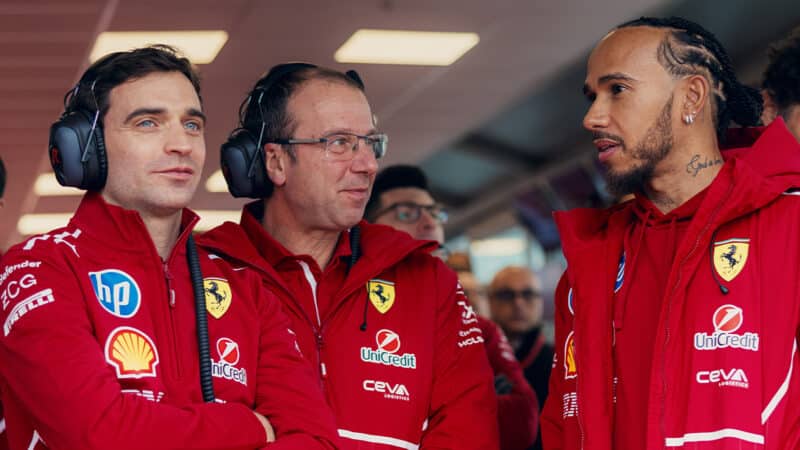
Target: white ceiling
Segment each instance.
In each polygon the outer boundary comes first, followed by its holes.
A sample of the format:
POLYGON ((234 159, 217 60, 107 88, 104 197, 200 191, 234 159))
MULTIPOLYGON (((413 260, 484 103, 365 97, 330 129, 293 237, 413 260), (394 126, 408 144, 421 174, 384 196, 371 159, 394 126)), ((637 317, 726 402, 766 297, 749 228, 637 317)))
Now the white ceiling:
MULTIPOLYGON (((296 59, 343 69, 356 68, 365 81, 370 102, 391 142, 386 164, 402 162, 418 163, 479 127, 557 77, 567 67, 576 63, 605 31, 621 21, 663 9, 674 2, 666 0, 351 0, 347 1, 297 0, 290 2, 247 0, 57 0, 0 1, 0 152, 9 172, 5 209, 0 210, 0 249, 21 239, 15 228, 21 214, 72 212, 80 197, 37 198, 32 189, 36 176, 48 169, 46 151, 48 127, 62 111, 62 98, 88 64, 86 58, 96 35, 102 31, 223 29, 229 32, 230 39, 213 63, 202 67, 204 107, 209 117, 207 132, 208 157, 204 179, 218 168, 218 147, 235 124, 237 107, 255 80, 272 65, 296 59), (340 65, 333 61, 333 52, 358 28, 376 28, 478 32, 482 41, 451 67, 340 65)), ((202 185, 192 206, 197 209, 238 209, 241 204, 226 193, 207 193, 202 185)))

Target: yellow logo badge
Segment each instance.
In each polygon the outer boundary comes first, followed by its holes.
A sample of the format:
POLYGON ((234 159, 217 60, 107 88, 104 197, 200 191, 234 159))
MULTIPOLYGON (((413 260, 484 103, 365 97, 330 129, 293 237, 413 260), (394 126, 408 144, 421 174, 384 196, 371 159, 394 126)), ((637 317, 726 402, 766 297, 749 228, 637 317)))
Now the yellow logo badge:
POLYGON ((374 279, 367 282, 367 290, 369 299, 373 305, 381 314, 385 314, 393 306, 395 299, 395 290, 394 283, 384 280, 374 279))
POLYGON ((152 377, 156 376, 156 367, 159 361, 158 354, 152 341, 146 334, 135 328, 122 326, 113 330, 106 340, 105 349, 106 361, 114 367, 118 378, 133 378, 152 377))
POLYGON ((577 370, 575 358, 574 336, 574 332, 571 331, 566 339, 564 353, 565 354, 564 361, 565 375, 565 379, 571 379, 577 377, 577 370))
POLYGON ((749 251, 749 239, 745 238, 735 238, 714 243, 714 267, 717 272, 726 282, 730 282, 734 278, 739 275, 746 263, 749 251))
POLYGON ((217 319, 221 318, 227 311, 231 305, 232 297, 232 293, 228 281, 220 278, 204 278, 203 282, 204 288, 206 305, 208 313, 217 319))

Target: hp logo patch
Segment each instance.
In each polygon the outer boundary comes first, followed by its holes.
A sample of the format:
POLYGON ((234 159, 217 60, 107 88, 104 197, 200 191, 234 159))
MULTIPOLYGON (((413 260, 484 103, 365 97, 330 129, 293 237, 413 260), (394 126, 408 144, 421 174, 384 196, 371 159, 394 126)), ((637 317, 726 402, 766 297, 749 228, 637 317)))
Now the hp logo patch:
POLYGON ((125 272, 114 269, 109 269, 97 272, 90 272, 89 274, 95 293, 99 302, 103 308, 113 315, 122 318, 130 318, 136 314, 141 303, 141 296, 139 287, 133 278, 125 272))

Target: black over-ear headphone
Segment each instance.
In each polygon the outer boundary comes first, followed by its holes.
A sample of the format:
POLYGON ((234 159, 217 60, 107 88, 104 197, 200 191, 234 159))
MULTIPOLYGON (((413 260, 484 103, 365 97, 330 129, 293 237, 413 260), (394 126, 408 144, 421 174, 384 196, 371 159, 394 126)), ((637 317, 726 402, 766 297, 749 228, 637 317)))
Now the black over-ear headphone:
MULTIPOLYGON (((318 66, 307 63, 288 63, 276 66, 271 69, 262 82, 256 86, 245 101, 240 109, 240 120, 239 127, 232 132, 227 140, 221 147, 221 168, 230 193, 235 197, 248 197, 258 199, 264 198, 270 195, 272 188, 272 184, 266 171, 263 136, 266 125, 262 103, 263 98, 273 86, 289 74, 300 70, 316 68, 318 66), (253 106, 258 108, 261 120, 261 127, 257 139, 244 125, 247 109, 253 106)), ((363 83, 359 75, 354 70, 346 71, 347 76, 363 87, 363 83)))
POLYGON ((50 127, 49 144, 49 158, 58 182, 62 185, 88 190, 101 190, 105 185, 107 174, 107 160, 102 127, 99 120, 100 110, 94 91, 97 79, 87 82, 88 71, 66 97, 64 114, 50 127), (90 111, 76 105, 79 90, 89 88, 95 104, 95 111, 90 111))

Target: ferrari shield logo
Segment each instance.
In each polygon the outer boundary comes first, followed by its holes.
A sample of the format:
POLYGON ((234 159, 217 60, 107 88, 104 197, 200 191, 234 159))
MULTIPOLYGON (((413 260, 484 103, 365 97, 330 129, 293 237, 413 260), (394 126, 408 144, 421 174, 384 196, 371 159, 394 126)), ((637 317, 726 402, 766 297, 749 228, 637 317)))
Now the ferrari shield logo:
POLYGON ((734 278, 739 275, 746 263, 749 250, 749 239, 745 238, 735 238, 714 243, 714 267, 717 272, 726 282, 730 282, 734 278))
POLYGON ((217 319, 221 318, 227 311, 231 305, 232 297, 232 293, 228 281, 220 278, 204 278, 203 282, 205 295, 206 306, 208 313, 217 319))
POLYGON ((367 282, 367 289, 369 300, 373 305, 381 314, 385 314, 393 306, 395 299, 395 290, 394 283, 384 280, 374 279, 367 282))

